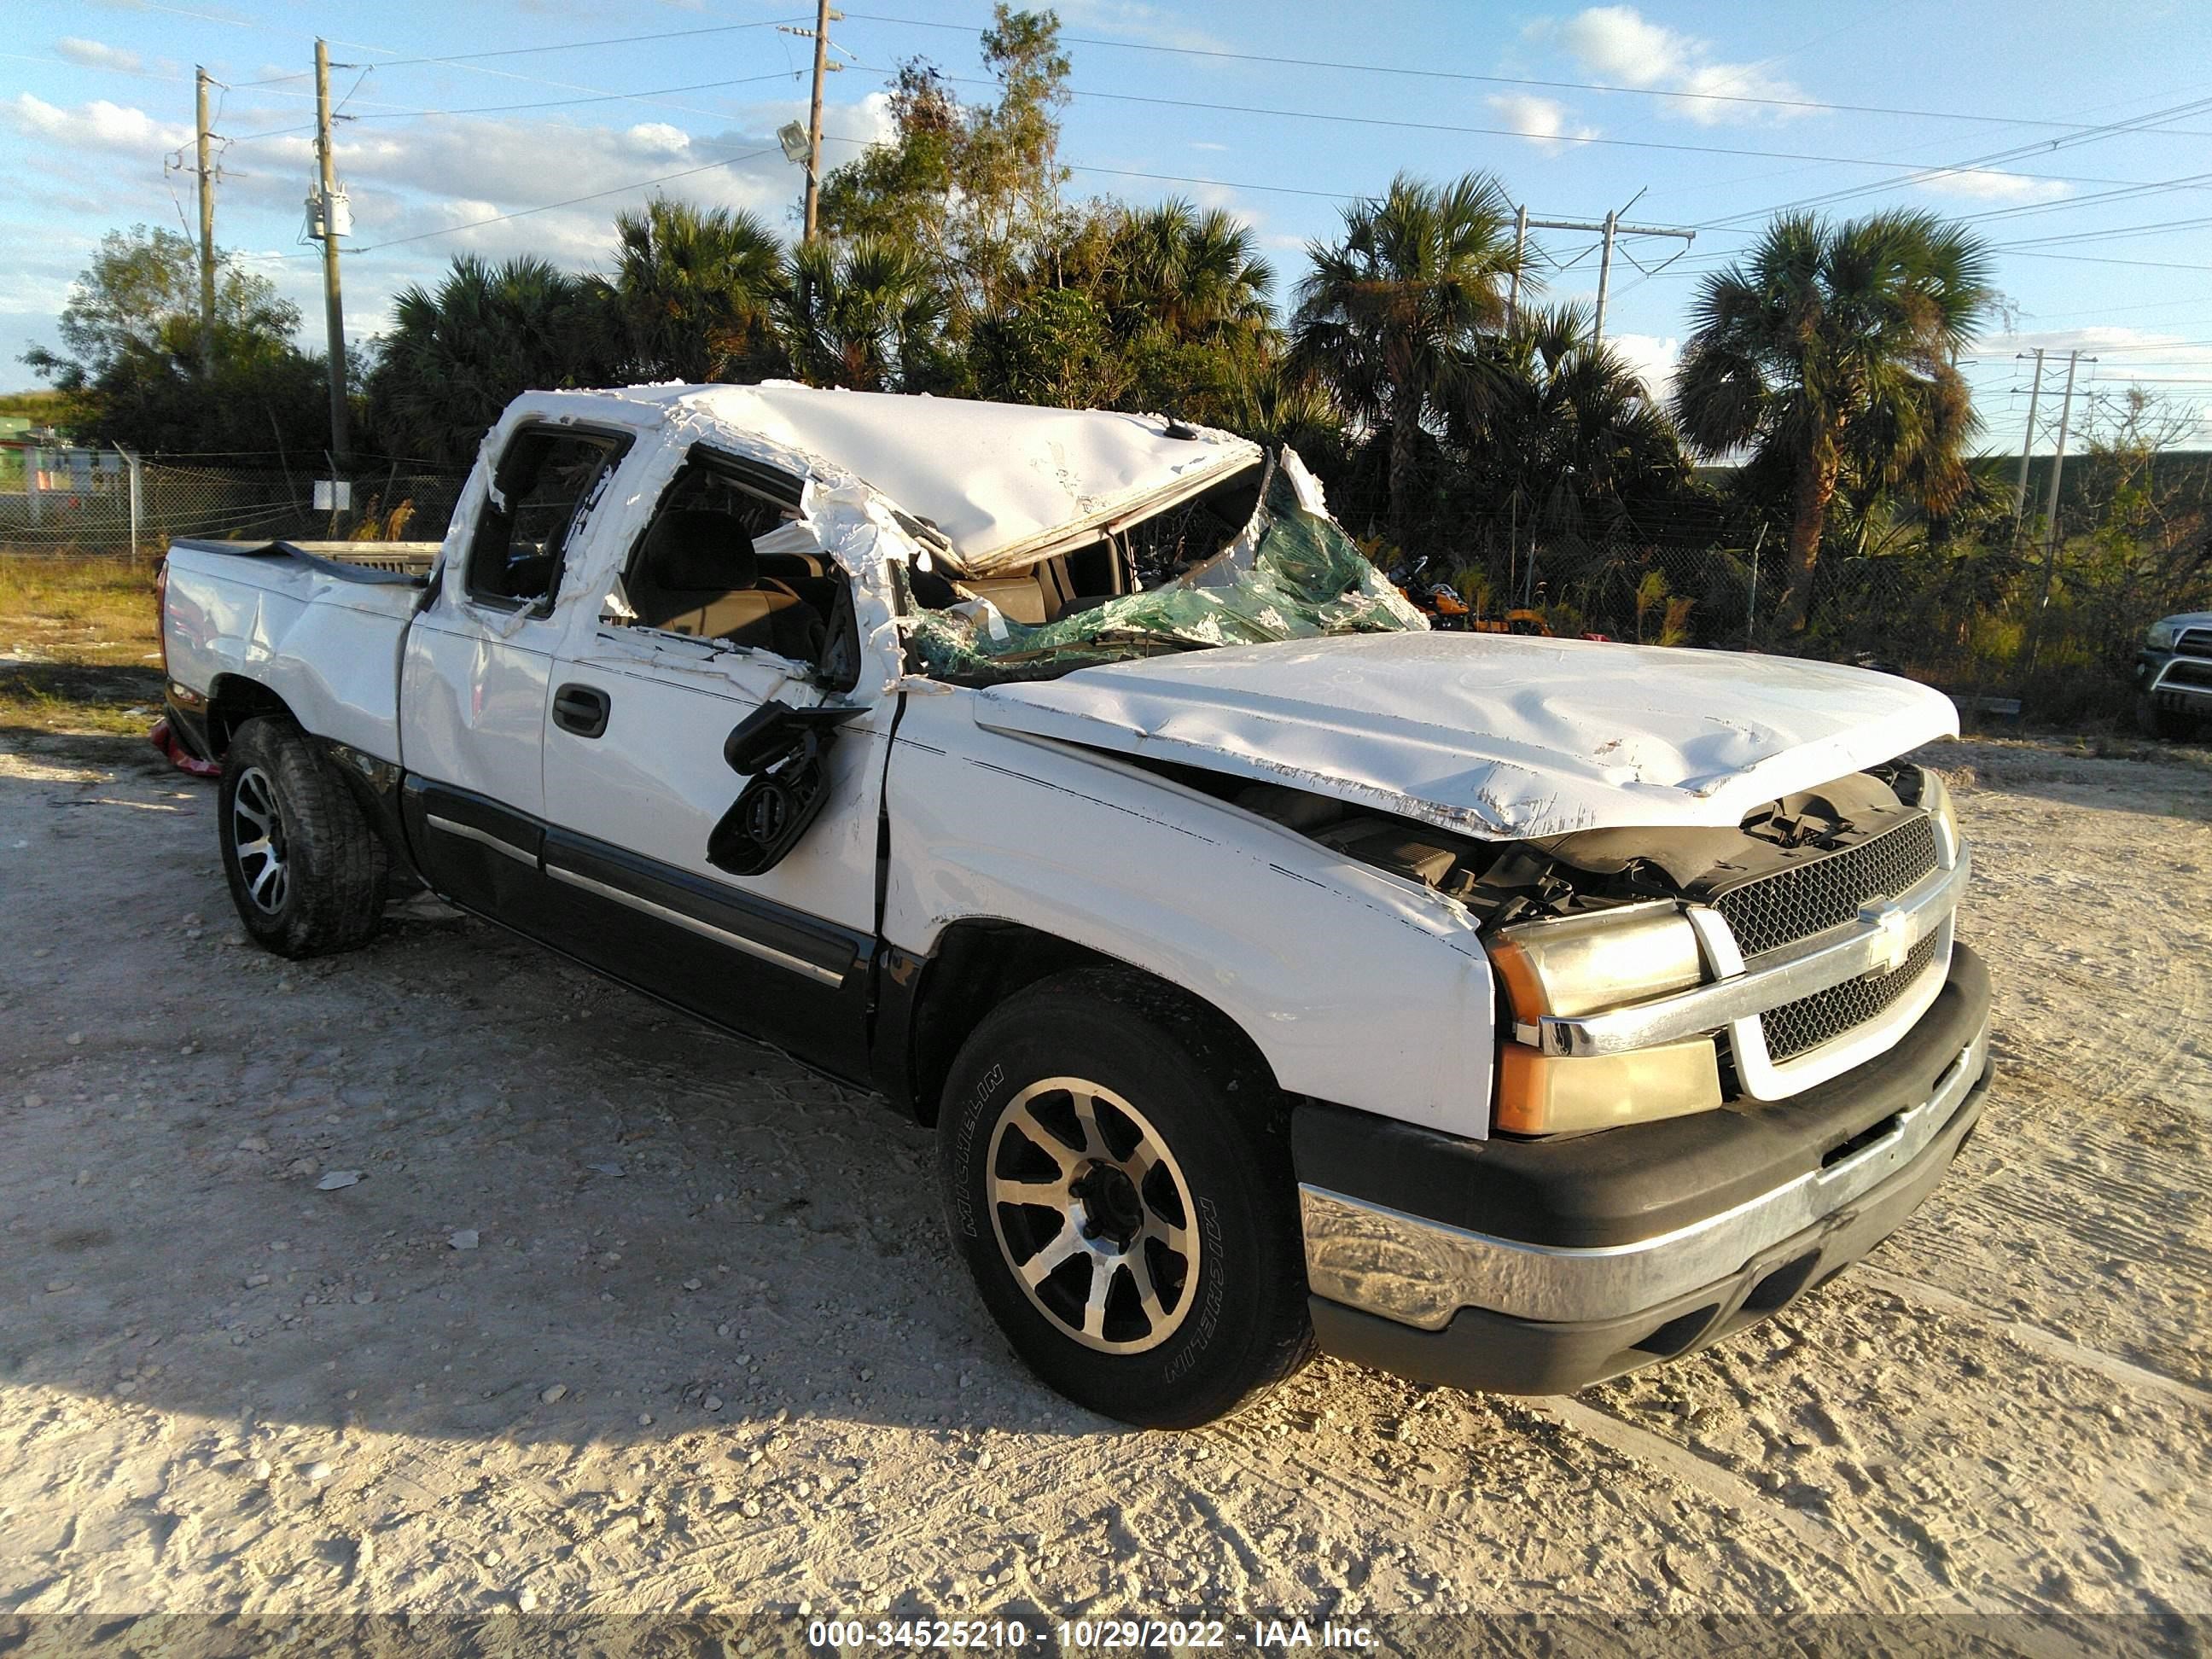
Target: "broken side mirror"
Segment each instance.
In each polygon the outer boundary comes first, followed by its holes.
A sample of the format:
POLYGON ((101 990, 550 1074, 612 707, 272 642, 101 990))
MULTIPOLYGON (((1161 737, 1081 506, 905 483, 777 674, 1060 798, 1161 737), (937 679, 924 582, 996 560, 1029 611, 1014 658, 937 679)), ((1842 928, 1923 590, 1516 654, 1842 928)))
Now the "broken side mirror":
POLYGON ((725 743, 724 756, 731 769, 750 780, 709 835, 708 861, 715 868, 742 878, 760 875, 778 863, 801 838, 826 799, 829 781, 823 763, 839 726, 866 711, 860 706, 793 707, 778 700, 768 702, 732 729, 725 743))

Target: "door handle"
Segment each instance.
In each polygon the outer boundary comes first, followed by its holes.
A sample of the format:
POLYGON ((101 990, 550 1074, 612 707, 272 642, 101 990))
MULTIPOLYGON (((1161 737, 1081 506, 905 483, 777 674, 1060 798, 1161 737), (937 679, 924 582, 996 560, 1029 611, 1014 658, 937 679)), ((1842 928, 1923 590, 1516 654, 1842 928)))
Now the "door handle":
POLYGON ((595 739, 605 733, 611 715, 611 700, 606 693, 595 687, 572 683, 562 685, 556 692, 552 702, 552 717, 556 725, 576 736, 595 739))

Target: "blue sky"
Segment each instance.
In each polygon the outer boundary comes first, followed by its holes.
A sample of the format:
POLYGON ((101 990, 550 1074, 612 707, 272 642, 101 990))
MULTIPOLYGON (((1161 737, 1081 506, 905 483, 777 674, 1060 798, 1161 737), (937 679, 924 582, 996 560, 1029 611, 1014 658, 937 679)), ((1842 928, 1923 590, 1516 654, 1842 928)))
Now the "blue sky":
MULTIPOLYGON (((1700 272, 1729 258, 1775 206, 1814 201, 1839 216, 1903 204, 1968 217, 1995 243, 2008 312, 1970 364, 1990 449, 2018 449, 2025 420, 2025 348, 2095 352, 2081 380, 2090 409, 2139 381, 2212 442, 2212 6, 2179 3, 2060 7, 1990 3, 1530 5, 1231 0, 1171 8, 1132 0, 1069 0, 1059 6, 1074 65, 1062 148, 1077 191, 1143 202, 1180 192, 1248 218, 1289 290, 1308 239, 1333 233, 1343 203, 1404 170, 1435 178, 1489 169, 1538 217, 1593 218, 1632 200, 1635 222, 1699 228, 1686 256, 1649 276, 1680 243, 1634 242, 1615 271, 1607 334, 1663 386, 1700 272)), ((310 180, 313 38, 330 36, 343 113, 337 154, 356 218, 344 270, 349 333, 377 332, 398 288, 434 279, 454 252, 538 252, 580 268, 604 259, 612 213, 652 191, 752 210, 793 233, 799 177, 773 147, 775 128, 805 111, 809 44, 772 27, 808 9, 784 0, 449 0, 448 4, 196 0, 16 3, 0 60, 0 386, 33 384, 16 356, 53 337, 53 319, 103 231, 138 222, 178 227, 191 216, 191 65, 202 62, 222 82, 217 240, 272 276, 321 335, 317 260, 298 234, 310 180), (596 200, 477 223, 586 195, 596 200)), ((881 128, 886 73, 908 55, 927 55, 974 96, 985 0, 858 0, 832 32, 847 67, 830 79, 827 161, 845 160, 881 128)), ((1554 261, 1547 297, 1589 301, 1597 264, 1589 237, 1547 234, 1538 243, 1554 261)))

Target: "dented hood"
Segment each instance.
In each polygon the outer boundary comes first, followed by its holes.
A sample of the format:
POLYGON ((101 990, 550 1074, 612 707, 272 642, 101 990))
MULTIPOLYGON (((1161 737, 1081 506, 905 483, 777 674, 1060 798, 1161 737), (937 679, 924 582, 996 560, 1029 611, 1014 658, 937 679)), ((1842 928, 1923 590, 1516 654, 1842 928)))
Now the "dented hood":
POLYGON ((1084 669, 1054 680, 999 685, 974 692, 979 725, 1310 790, 1482 838, 1531 838, 1595 828, 1734 825, 1758 805, 1878 763, 1957 730, 1956 709, 1942 694, 1899 678, 1845 666, 1757 655, 1480 634, 1407 633, 1227 647, 1084 669))

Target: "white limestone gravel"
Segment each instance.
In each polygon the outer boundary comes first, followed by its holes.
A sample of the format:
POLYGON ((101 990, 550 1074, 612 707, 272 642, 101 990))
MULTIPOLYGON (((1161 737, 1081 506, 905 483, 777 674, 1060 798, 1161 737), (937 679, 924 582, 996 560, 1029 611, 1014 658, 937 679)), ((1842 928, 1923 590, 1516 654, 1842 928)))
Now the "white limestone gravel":
POLYGON ((1316 1618, 1423 1608, 1610 1614, 1936 1609, 2043 1615, 2212 1613, 2212 760, 2179 750, 2105 757, 2034 742, 1946 746, 1979 869, 1964 927, 1996 975, 2000 1079, 1985 1124, 1932 1202, 1861 1269, 1703 1355, 1553 1402, 1472 1397, 1322 1362, 1249 1415, 1193 1435, 1133 1433, 1069 1407, 1012 1361, 947 1254, 929 1136, 871 1098, 689 1022, 492 930, 417 903, 358 954, 284 964, 236 941, 216 858, 211 790, 125 748, 83 749, 9 733, 0 759, 0 1612, 744 1609, 1067 1615, 1278 1608, 1316 1618))

